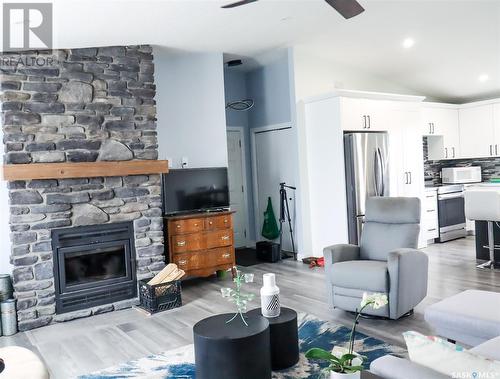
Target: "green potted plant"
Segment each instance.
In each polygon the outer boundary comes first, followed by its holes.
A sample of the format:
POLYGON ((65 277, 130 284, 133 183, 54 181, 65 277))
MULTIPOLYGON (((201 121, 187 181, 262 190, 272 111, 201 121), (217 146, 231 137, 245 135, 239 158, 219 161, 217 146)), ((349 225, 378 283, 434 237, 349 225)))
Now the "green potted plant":
POLYGON ((360 379, 360 374, 363 369, 363 357, 353 351, 356 328, 363 310, 368 307, 375 309, 379 309, 388 304, 387 295, 378 293, 372 294, 364 293, 359 310, 356 310, 356 316, 351 330, 348 348, 335 347, 332 352, 319 348, 312 348, 307 351, 305 355, 307 359, 325 361, 329 364, 325 370, 330 373, 330 379, 360 379))

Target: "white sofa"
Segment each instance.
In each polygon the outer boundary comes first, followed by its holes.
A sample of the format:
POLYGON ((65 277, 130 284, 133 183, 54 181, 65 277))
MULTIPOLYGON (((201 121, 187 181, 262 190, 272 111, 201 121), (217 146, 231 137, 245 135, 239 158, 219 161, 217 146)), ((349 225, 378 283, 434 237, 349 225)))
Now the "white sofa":
POLYGON ((3 361, 5 366, 4 370, 0 374, 0 378, 17 379, 49 379, 49 373, 40 358, 34 353, 28 349, 16 346, 7 346, 9 347, 0 348, 0 357, 3 361))
MULTIPOLYGON (((475 290, 468 290, 450 297, 428 307, 425 312, 425 319, 433 328, 438 335, 464 345, 473 346, 469 351, 475 354, 500 361, 500 293, 475 290)), ((408 360, 391 356, 384 356, 372 362, 370 369, 373 373, 385 379, 443 379, 449 377, 408 360)))

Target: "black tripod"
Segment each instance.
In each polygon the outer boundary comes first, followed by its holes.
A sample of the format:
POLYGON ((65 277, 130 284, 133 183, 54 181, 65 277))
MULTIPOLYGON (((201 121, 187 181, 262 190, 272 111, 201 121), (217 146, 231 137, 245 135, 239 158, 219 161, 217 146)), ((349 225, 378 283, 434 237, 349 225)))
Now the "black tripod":
POLYGON ((290 213, 287 193, 286 188, 293 190, 296 190, 296 187, 288 186, 284 182, 280 184, 280 216, 279 220, 280 224, 279 235, 280 235, 279 250, 279 258, 282 259, 283 249, 282 251, 283 229, 283 223, 287 221, 289 226, 291 242, 292 246, 294 260, 297 260, 297 255, 294 242, 293 233, 292 222, 290 213))

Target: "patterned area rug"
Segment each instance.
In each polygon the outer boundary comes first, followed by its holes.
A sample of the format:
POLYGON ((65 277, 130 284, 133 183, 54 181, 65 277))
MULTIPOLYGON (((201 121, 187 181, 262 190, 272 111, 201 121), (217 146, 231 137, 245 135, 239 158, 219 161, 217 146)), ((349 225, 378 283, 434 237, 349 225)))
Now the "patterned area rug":
MULTIPOLYGON (((158 354, 152 355, 87 375, 80 376, 79 379, 118 379, 131 378, 164 379, 195 379, 194 352, 193 345, 188 345, 177 349, 158 354)), ((289 369, 273 372, 273 379, 314 379, 322 377, 322 366, 314 362, 309 362, 304 356, 305 352, 311 347, 319 347, 330 350, 335 346, 346 346, 348 341, 350 332, 349 328, 320 320, 311 315, 299 314, 300 359, 297 365, 289 369)), ((378 339, 356 332, 355 351, 367 357, 364 366, 368 368, 370 363, 377 358, 387 354, 402 356, 406 353, 404 349, 388 344, 378 339)))

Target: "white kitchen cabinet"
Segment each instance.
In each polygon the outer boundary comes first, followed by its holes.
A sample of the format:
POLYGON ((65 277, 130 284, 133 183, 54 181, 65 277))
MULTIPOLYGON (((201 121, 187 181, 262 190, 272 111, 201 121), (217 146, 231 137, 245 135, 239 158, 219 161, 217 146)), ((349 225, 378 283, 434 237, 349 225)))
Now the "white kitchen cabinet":
POLYGON ((390 120, 390 117, 388 113, 393 102, 382 100, 365 99, 355 98, 343 97, 340 99, 341 113, 341 121, 342 129, 348 131, 387 131, 390 120))
POLYGON ((439 237, 438 214, 437 192, 437 188, 426 188, 424 201, 422 205, 423 211, 423 215, 421 225, 421 233, 423 233, 427 241, 432 240, 439 237))
POLYGON ((495 108, 495 104, 489 104, 485 105, 475 106, 460 108, 459 113, 460 147, 460 158, 478 158, 496 156, 500 154, 500 128, 495 130, 494 118, 495 108))
POLYGON ((500 156, 500 103, 495 103, 497 104, 493 104, 493 119, 495 138, 495 155, 500 156))
MULTIPOLYGON (((392 111, 393 125, 389 133, 390 151, 390 157, 391 183, 391 196, 412 197, 416 197, 420 198, 422 205, 424 201, 424 181, 423 148, 422 131, 420 127, 421 114, 419 109, 401 109, 392 111)), ((428 242, 424 233, 420 233, 419 238, 419 247, 425 247, 428 242)), ((424 218, 423 205, 420 219, 424 218)))
POLYGON ((459 119, 458 108, 452 105, 431 103, 433 104, 424 104, 422 110, 422 130, 424 135, 428 136, 428 160, 456 159, 460 157, 460 142, 459 119))
POLYGON ((399 125, 399 128, 393 127, 389 134, 391 154, 390 159, 390 164, 394 174, 391 178, 395 183, 393 187, 393 196, 413 196, 422 197, 424 185, 423 152, 423 145, 421 129, 419 127, 420 115, 417 110, 397 110, 392 113, 394 125, 399 125))

